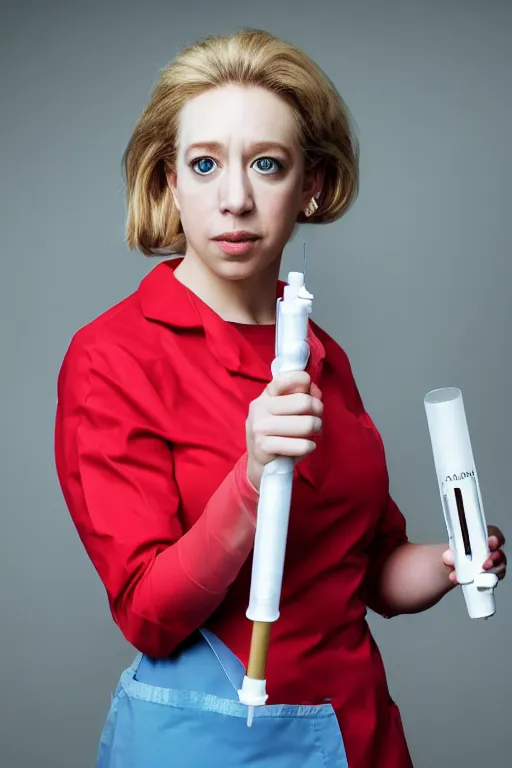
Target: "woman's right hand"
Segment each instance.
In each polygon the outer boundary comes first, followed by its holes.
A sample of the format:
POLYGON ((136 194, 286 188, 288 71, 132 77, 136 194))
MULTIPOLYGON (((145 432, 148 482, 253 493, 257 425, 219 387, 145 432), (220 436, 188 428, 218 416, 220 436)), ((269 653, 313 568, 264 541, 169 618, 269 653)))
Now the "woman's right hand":
POLYGON ((255 489, 259 489, 264 466, 278 456, 292 457, 299 461, 316 449, 316 444, 311 438, 321 431, 323 410, 322 393, 306 371, 289 371, 278 374, 267 386, 261 395, 250 404, 246 427, 246 438, 248 458, 247 467, 248 479, 255 489))

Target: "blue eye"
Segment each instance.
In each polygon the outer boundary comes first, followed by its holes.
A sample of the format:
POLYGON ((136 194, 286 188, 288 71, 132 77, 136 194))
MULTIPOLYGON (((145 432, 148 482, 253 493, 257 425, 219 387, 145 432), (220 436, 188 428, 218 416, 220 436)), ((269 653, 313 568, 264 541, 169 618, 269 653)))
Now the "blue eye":
POLYGON ((263 157, 255 161, 255 163, 257 170, 266 175, 272 174, 277 172, 283 168, 283 166, 280 162, 275 159, 268 157, 263 157))
POLYGON ((194 170, 201 175, 209 175, 215 168, 215 161, 208 157, 204 157, 196 160, 191 164, 194 170))

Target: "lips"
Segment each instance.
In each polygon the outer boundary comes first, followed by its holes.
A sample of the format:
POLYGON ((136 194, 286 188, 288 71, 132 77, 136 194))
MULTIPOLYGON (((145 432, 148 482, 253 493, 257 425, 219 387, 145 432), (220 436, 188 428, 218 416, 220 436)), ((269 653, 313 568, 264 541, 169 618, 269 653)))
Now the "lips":
POLYGON ((235 232, 223 233, 212 240, 217 243, 217 248, 225 254, 229 256, 239 257, 247 255, 255 246, 255 244, 260 238, 252 232, 242 231, 235 232))
POLYGON ((234 232, 224 233, 213 238, 213 240, 227 242, 235 243, 239 242, 254 241, 260 238, 259 236, 251 232, 245 231, 234 232))

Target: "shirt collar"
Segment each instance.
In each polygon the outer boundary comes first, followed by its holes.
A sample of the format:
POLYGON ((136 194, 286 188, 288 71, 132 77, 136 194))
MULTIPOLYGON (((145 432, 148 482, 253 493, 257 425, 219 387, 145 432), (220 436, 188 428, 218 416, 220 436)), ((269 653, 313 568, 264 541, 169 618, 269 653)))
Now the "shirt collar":
MULTIPOLYGON (((242 374, 264 382, 270 381, 270 372, 258 355, 255 355, 249 342, 186 286, 175 277, 174 271, 184 257, 161 262, 142 280, 138 290, 138 294, 142 311, 146 318, 178 329, 196 330, 205 334, 207 343, 219 361, 231 372, 242 374)), ((307 368, 314 380, 318 379, 325 356, 325 348, 309 323, 308 340, 310 348, 310 359, 307 368)), ((279 279, 276 288, 276 299, 282 297, 285 283, 279 279)))

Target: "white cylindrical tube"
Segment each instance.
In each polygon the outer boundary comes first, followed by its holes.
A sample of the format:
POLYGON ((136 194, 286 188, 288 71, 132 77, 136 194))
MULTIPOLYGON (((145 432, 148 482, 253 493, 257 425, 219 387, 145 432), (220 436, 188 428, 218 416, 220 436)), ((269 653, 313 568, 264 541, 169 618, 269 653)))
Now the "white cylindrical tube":
POLYGON ((275 622, 279 616, 279 607, 288 528, 294 466, 293 459, 286 457, 278 457, 265 468, 260 487, 260 501, 258 509, 258 521, 255 538, 249 604, 246 614, 251 621, 266 622, 275 622))
MULTIPOLYGON (((257 519, 253 556, 251 584, 247 617, 254 622, 248 671, 238 692, 239 700, 248 706, 248 725, 251 725, 255 707, 264 705, 267 700, 265 674, 269 635, 267 631, 278 618, 285 557, 295 461, 292 457, 279 456, 265 466, 260 485, 257 519)), ((274 379, 281 371, 304 370, 309 359, 309 347, 307 341, 308 317, 311 310, 313 296, 305 289, 303 273, 290 272, 283 296, 277 303, 276 328, 276 355, 271 368, 274 379)))
MULTIPOLYGON (((279 616, 279 604, 281 592, 295 461, 289 457, 280 456, 265 466, 260 486, 256 532, 253 554, 252 573, 249 605, 246 614, 250 620, 260 622, 275 622, 279 616)), ((279 335, 276 346, 276 357, 272 365, 272 373, 274 377, 280 372, 305 369, 310 354, 307 339, 308 318, 313 296, 305 290, 303 273, 289 272, 288 283, 284 289, 284 298, 278 302, 277 312, 278 324, 277 331, 279 335)))
POLYGON ((449 387, 431 391, 425 396, 424 401, 442 507, 451 548, 454 552, 457 578, 462 585, 468 612, 471 618, 487 618, 495 613, 494 588, 498 581, 497 576, 483 570, 483 564, 489 555, 487 527, 467 422, 462 394, 459 388, 449 387))

